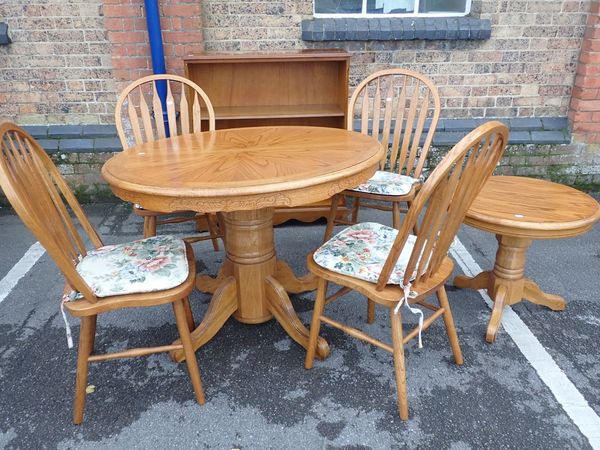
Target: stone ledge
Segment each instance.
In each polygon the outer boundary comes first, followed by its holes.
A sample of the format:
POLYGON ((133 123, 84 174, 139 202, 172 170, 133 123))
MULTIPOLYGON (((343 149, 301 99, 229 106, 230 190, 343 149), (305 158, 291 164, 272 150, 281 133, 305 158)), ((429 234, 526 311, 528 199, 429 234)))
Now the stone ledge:
POLYGON ((24 126, 23 128, 33 136, 48 153, 91 153, 114 152, 121 151, 122 147, 114 125, 99 125, 92 124, 88 125, 74 125, 24 126))
POLYGON ((370 40, 383 41, 406 40, 486 40, 491 38, 491 21, 487 19, 480 19, 468 17, 440 17, 432 18, 415 17, 411 18, 315 18, 302 21, 302 41, 355 41, 370 40))
MULTIPOLYGON (((566 117, 539 117, 535 118, 504 118, 494 119, 490 118, 462 119, 440 119, 433 140, 433 145, 442 146, 451 146, 455 144, 463 137, 478 126, 491 120, 498 120, 506 124, 510 128, 509 144, 567 144, 571 142, 571 137, 568 128, 568 121, 566 117)), ((360 129, 360 120, 355 120, 354 129, 360 129)), ((429 130, 431 120, 426 120, 425 131, 429 130)))
POLYGON ((8 24, 4 22, 0 22, 0 45, 7 45, 11 43, 12 42, 9 36, 8 31, 8 24))
MULTIPOLYGON (((48 126, 24 126, 24 129, 32 135, 48 153, 92 153, 117 152, 122 150, 121 144, 116 134, 116 129, 114 125, 52 125, 48 126)), ((536 117, 532 118, 503 118, 497 119, 507 124, 510 129, 509 144, 567 144, 571 142, 571 138, 568 128, 568 122, 566 117, 536 117)), ((470 131, 483 123, 494 119, 478 118, 476 119, 440 119, 434 138, 433 144, 441 146, 451 146, 455 144, 470 131)), ((355 129, 360 129, 360 121, 355 119, 355 129)), ((429 130, 430 120, 426 120, 425 130, 429 130)))

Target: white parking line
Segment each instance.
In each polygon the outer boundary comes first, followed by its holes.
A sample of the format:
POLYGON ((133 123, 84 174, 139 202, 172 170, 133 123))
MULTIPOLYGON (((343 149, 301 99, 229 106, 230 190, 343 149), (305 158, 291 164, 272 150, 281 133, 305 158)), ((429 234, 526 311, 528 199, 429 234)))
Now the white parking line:
MULTIPOLYGON (((510 306, 505 306, 502 318, 502 325, 507 333, 513 340, 522 353, 536 371, 543 382, 550 390, 558 402, 589 442, 593 449, 600 450, 600 418, 566 375, 560 368, 531 331, 510 306)), ((483 271, 461 242, 457 239, 451 251, 453 257, 466 275, 473 276, 483 271)), ((484 289, 478 291, 491 309, 493 302, 484 289)))
POLYGON ((14 288, 18 282, 33 266, 45 252, 45 250, 38 241, 32 245, 22 257, 0 282, 0 303, 5 299, 14 288))

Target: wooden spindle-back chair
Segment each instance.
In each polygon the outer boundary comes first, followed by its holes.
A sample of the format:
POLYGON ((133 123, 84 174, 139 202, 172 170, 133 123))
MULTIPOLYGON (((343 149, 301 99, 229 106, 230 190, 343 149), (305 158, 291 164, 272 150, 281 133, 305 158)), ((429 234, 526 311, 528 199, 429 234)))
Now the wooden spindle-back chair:
MULTIPOLYGON (((0 186, 16 212, 53 259, 65 278, 64 309, 81 320, 80 330, 73 416, 74 423, 79 424, 83 419, 89 362, 132 357, 184 348, 187 365, 197 401, 204 404, 204 396, 195 353, 191 343, 190 332, 194 325, 188 298, 195 284, 195 258, 190 245, 186 243, 183 260, 187 259, 188 273, 181 273, 185 280, 179 285, 151 292, 120 295, 99 296, 77 269, 79 263, 92 253, 87 248, 98 249, 103 247, 103 242, 87 218, 77 200, 47 154, 29 134, 14 124, 4 123, 0 125, 0 186), (99 313, 131 307, 155 306, 170 303, 173 307, 182 344, 132 349, 114 353, 94 354, 96 318, 99 313)), ((115 273, 106 273, 107 278, 115 278, 115 273)), ((103 267, 94 267, 100 272, 103 267)))
MULTIPOLYGON (((151 75, 139 79, 133 82, 124 89, 118 98, 115 111, 115 121, 119 138, 124 149, 170 136, 215 130, 215 116, 213 107, 207 94, 195 83, 183 77, 175 75, 151 75), (165 106, 161 101, 161 94, 165 99, 165 106)), ((222 229, 219 233, 213 216, 209 214, 194 214, 189 211, 184 211, 166 218, 164 213, 152 211, 134 204, 133 212, 144 218, 144 237, 155 236, 157 225, 194 221, 198 230, 206 226, 209 232, 209 236, 195 236, 186 239, 190 242, 211 239, 216 252, 219 248, 217 238, 222 236, 222 229)))
POLYGON ((368 181, 353 189, 346 190, 339 194, 353 200, 350 221, 336 219, 339 197, 334 197, 325 232, 325 241, 330 238, 335 224, 353 224, 357 222, 360 206, 392 211, 392 221, 394 228, 399 229, 401 221, 401 203, 410 204, 420 186, 423 170, 438 122, 441 108, 440 98, 437 89, 431 80, 425 76, 413 71, 402 69, 388 69, 372 73, 358 85, 352 95, 349 104, 347 130, 355 130, 354 117, 359 119, 359 129, 361 133, 371 135, 381 141, 388 149, 375 175, 368 181))
POLYGON ((401 300, 413 304, 418 304, 434 312, 423 323, 423 329, 427 329, 437 317, 443 317, 455 361, 461 365, 463 360, 444 284, 452 274, 454 264, 447 254, 468 208, 495 168, 507 144, 508 128, 500 122, 488 122, 474 130, 457 143, 433 171, 416 196, 399 231, 383 225, 371 223, 353 225, 335 236, 307 258, 308 269, 319 278, 318 288, 305 364, 306 368, 312 368, 321 321, 352 335, 393 353, 397 388, 399 415, 405 421, 408 417, 408 407, 403 345, 420 333, 418 327, 404 337, 402 328, 401 311, 393 312, 401 300), (389 308, 391 317, 392 345, 380 341, 355 328, 343 324, 323 315, 324 305, 351 291, 356 290, 372 301, 389 308), (326 298, 328 281, 343 286, 340 290, 326 298), (424 301, 433 291, 437 295, 439 307, 424 301), (420 219, 418 236, 411 235, 411 231, 420 219))

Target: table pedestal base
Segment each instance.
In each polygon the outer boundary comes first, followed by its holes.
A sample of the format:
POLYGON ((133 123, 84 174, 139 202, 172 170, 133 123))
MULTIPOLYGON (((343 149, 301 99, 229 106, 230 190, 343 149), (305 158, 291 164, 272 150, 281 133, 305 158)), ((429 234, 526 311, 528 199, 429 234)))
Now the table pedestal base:
POLYGON ((499 244, 496 256, 494 270, 483 272, 474 277, 458 276, 454 279, 454 285, 460 288, 487 289, 489 296, 495 301, 486 334, 486 341, 491 343, 495 341, 503 311, 504 305, 512 305, 525 300, 548 307, 553 310, 564 310, 566 306, 565 298, 543 292, 535 282, 525 277, 524 273, 527 250, 531 243, 531 239, 516 237, 496 235, 499 244))
MULTIPOLYGON (((297 293, 316 289, 316 279, 310 275, 297 279, 287 264, 276 259, 273 234, 273 208, 264 208, 259 210, 224 213, 225 225, 225 241, 226 259, 215 279, 204 275, 198 276, 196 285, 199 290, 214 293, 202 323, 190 333, 195 350, 208 342, 232 315, 238 321, 249 324, 259 324, 275 318, 289 335, 293 339, 305 348, 308 344, 309 332, 296 315, 287 292, 297 293)), ((326 341, 320 337, 317 347, 317 356, 322 359, 329 355, 329 347, 326 341)), ((184 357, 183 350, 170 353, 176 361, 182 361, 184 357)))

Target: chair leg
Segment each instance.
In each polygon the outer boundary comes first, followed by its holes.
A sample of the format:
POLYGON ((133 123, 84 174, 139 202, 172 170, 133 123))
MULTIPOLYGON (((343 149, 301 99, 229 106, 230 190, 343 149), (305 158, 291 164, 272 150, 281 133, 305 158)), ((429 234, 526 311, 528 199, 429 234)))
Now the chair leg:
POLYGON ((353 202, 351 220, 353 224, 356 224, 358 220, 358 215, 360 204, 360 197, 355 197, 353 202))
POLYGON ((207 213, 206 214, 206 220, 209 233, 210 233, 211 239, 213 246, 214 251, 219 251, 218 236, 213 218, 211 214, 207 213))
POLYGON ((456 364, 460 365, 464 362, 458 338, 453 319, 445 288, 443 285, 437 290, 436 294, 440 305, 444 310, 443 317, 449 340, 456 364))
POLYGON ((188 328, 184 304, 184 300, 177 300, 172 304, 180 337, 183 347, 190 379, 192 384, 197 402, 201 405, 205 403, 205 398, 201 381, 200 373, 194 348, 191 339, 190 331, 188 328))
POLYGON ((145 216, 144 219, 144 227, 143 234, 144 238, 148 238, 151 237, 156 236, 157 217, 155 216, 145 216))
POLYGON ((219 213, 216 213, 219 234, 224 244, 225 244, 225 222, 224 217, 222 213, 218 212, 219 213))
POLYGON ((400 203, 398 202, 392 202, 392 212, 393 228, 399 230, 401 226, 400 203))
POLYGON ((189 300, 189 297, 187 297, 183 299, 183 304, 185 312, 187 325, 190 332, 194 330, 195 328, 195 323, 194 319, 193 314, 189 300))
POLYGON ((89 363, 88 359, 93 350, 95 338, 96 320, 96 316, 90 316, 86 317, 82 317, 80 323, 80 332, 76 373, 75 391, 73 411, 73 424, 81 424, 83 419, 86 397, 86 391, 88 375, 88 369, 89 363))
POLYGON ((394 313, 393 308, 390 309, 393 349, 393 354, 395 374, 397 389, 397 400, 399 413, 401 420, 408 420, 408 403, 406 379, 402 325, 402 320, 400 312, 394 313))
POLYGON ((327 223, 325 232, 323 242, 327 242, 331 237, 333 233, 333 229, 335 225, 335 220, 337 212, 340 197, 337 194, 332 197, 331 201, 331 205, 329 215, 327 218, 327 223))
POLYGON ((313 367, 314 360, 318 336, 319 336, 320 324, 320 317, 324 310, 327 287, 327 283, 325 279, 319 277, 318 283, 316 299, 313 311, 313 315, 310 328, 309 340, 305 362, 305 368, 309 369, 313 367))
POLYGON ((367 299, 367 323, 371 325, 374 321, 375 315, 375 302, 370 299, 367 299))

